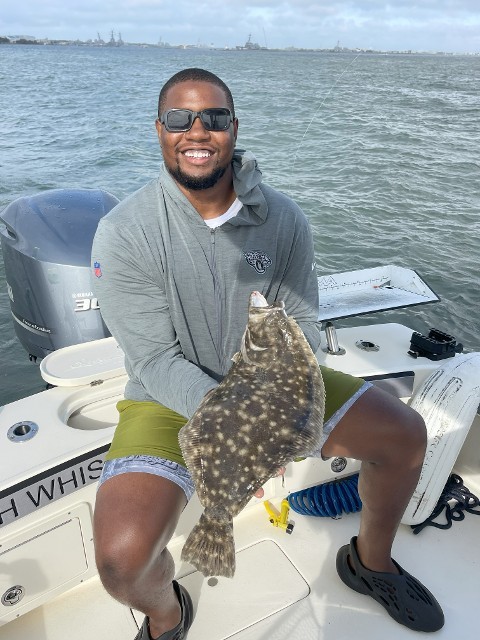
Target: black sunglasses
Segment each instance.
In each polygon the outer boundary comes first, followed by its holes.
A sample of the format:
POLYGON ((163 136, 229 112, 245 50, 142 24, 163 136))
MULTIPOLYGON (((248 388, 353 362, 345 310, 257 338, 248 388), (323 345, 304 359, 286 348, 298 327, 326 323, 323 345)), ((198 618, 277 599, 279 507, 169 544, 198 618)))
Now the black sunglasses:
POLYGON ((230 110, 223 108, 210 108, 199 111, 194 111, 187 109, 172 109, 168 110, 161 115, 159 119, 160 123, 164 125, 167 131, 172 132, 185 132, 191 129, 196 118, 199 117, 205 129, 209 131, 227 131, 233 119, 230 110))

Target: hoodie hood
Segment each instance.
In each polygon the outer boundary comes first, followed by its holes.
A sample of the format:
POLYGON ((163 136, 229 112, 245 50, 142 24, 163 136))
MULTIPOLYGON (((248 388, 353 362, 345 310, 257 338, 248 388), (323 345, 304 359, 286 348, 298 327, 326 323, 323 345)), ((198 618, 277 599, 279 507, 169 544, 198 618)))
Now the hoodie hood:
POLYGON ((235 218, 231 219, 230 223, 236 226, 244 224, 261 224, 265 221, 268 211, 268 207, 263 193, 260 187, 262 180, 262 174, 258 166, 255 156, 250 152, 239 149, 235 149, 232 162, 233 174, 233 184, 235 192, 238 198, 242 203, 244 207, 235 218))

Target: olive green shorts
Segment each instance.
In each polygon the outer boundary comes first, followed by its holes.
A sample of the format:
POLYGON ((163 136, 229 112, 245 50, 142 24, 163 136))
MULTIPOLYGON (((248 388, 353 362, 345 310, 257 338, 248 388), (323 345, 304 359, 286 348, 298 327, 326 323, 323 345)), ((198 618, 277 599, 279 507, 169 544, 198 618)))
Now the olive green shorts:
MULTIPOLYGON (((170 461, 185 466, 178 441, 178 432, 188 421, 185 417, 155 402, 145 401, 122 400, 117 405, 119 420, 106 460, 110 460, 135 456, 150 456, 170 461)), ((313 454, 320 456, 320 450, 331 431, 356 400, 371 384, 363 380, 329 368, 321 366, 325 389, 325 415, 323 429, 323 436, 319 450, 313 454)))

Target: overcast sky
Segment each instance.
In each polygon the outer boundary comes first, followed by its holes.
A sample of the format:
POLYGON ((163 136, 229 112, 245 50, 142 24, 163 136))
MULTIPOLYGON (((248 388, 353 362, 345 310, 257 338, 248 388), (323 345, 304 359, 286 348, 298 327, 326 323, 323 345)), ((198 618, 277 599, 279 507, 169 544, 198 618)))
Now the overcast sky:
POLYGON ((229 47, 244 44, 250 33, 252 41, 271 48, 297 47, 316 48, 332 48, 339 42, 341 46, 390 50, 424 50, 460 52, 480 52, 480 0, 335 0, 53 0, 0 0, 0 35, 27 35, 39 38, 94 40, 98 33, 107 41, 112 30, 127 42, 159 43, 160 39, 173 45, 186 44, 204 44, 219 47, 229 47))

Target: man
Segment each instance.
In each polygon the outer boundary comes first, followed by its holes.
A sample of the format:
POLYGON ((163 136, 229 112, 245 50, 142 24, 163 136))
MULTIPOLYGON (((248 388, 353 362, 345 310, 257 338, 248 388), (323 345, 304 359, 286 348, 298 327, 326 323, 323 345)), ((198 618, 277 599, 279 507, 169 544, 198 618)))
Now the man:
MULTIPOLYGON (((263 184, 261 174, 251 153, 234 150, 238 128, 231 91, 217 76, 200 69, 185 69, 174 76, 161 89, 156 126, 164 160, 160 176, 121 203, 100 222, 93 248, 97 293, 105 321, 125 352, 128 377, 124 400, 118 404, 120 418, 100 482, 94 518, 96 557, 101 580, 112 596, 147 616, 136 640, 184 638, 193 619, 191 598, 174 580, 174 563, 166 547, 181 513, 194 488, 179 449, 177 432, 195 411, 204 395, 216 386, 228 370, 246 324, 248 299, 252 290, 260 290, 270 302, 283 298, 288 313, 296 319, 314 350, 319 347, 318 296, 312 237, 306 217, 290 199, 263 184)), ((359 535, 339 551, 337 565, 341 580, 357 591, 368 592, 365 583, 374 583, 389 592, 392 600, 381 603, 399 623, 421 630, 436 630, 444 624, 442 610, 428 591, 391 559, 391 548, 400 519, 417 483, 425 451, 426 431, 421 417, 398 400, 363 381, 331 370, 323 370, 326 389, 326 412, 322 456, 349 456, 363 461, 359 487, 363 503, 359 535)), ((371 595, 380 600, 376 586, 371 595)))

